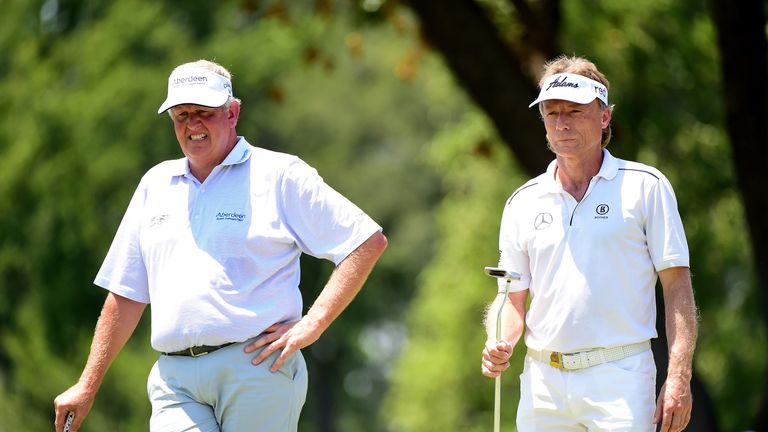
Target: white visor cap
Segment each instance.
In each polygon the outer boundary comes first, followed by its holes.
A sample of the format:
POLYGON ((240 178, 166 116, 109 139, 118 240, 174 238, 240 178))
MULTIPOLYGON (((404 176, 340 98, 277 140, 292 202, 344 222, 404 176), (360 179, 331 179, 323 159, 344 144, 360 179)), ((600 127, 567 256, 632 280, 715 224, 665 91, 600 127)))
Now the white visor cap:
POLYGON ((545 100, 564 100, 582 104, 587 104, 597 98, 608 106, 608 89, 602 84, 596 81, 581 75, 569 73, 561 73, 549 76, 542 86, 538 98, 528 106, 531 107, 545 100))
POLYGON ((158 114, 178 105, 185 104, 191 104, 209 107, 219 107, 225 104, 233 94, 230 80, 207 69, 196 67, 182 67, 173 71, 169 77, 168 82, 167 98, 158 110, 158 114))

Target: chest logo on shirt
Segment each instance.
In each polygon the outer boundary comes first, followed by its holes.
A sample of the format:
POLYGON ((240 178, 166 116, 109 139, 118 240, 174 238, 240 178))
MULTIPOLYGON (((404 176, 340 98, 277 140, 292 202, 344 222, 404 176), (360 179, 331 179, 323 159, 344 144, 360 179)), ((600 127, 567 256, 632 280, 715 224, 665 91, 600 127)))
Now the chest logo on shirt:
POLYGON ((242 222, 245 218, 245 214, 233 212, 218 212, 216 215, 216 220, 230 220, 242 222))
POLYGON ((606 219, 609 217, 607 216, 606 216, 610 210, 609 206, 606 204, 599 204, 595 209, 597 216, 595 216, 596 219, 600 218, 601 219, 606 219))
POLYGON ((162 224, 168 221, 169 217, 169 214, 159 214, 161 215, 156 215, 151 218, 149 222, 149 228, 154 227, 162 224))
POLYGON ((543 213, 539 213, 536 217, 534 221, 534 228, 537 230, 543 230, 547 228, 553 223, 553 217, 550 213, 544 212, 543 213))

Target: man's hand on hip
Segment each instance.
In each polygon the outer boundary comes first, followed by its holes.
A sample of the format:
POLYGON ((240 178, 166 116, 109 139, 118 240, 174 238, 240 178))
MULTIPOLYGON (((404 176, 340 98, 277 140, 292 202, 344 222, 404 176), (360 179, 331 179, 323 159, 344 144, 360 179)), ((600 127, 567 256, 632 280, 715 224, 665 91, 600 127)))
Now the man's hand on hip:
POLYGON ((273 372, 277 372, 288 357, 296 351, 306 347, 317 341, 322 331, 319 325, 305 316, 304 318, 299 321, 280 323, 273 324, 255 341, 247 345, 244 349, 247 354, 255 351, 259 348, 266 345, 266 348, 257 356, 251 361, 255 366, 261 363, 276 351, 282 348, 280 355, 275 361, 269 369, 273 372))

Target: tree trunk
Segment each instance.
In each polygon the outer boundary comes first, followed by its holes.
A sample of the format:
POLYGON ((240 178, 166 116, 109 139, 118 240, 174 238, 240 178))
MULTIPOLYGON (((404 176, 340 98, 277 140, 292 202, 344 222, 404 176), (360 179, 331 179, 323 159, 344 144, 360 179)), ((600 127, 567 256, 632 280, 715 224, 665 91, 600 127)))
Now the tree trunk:
MULTIPOLYGON (((763 0, 743 0, 735 2, 728 0, 713 0, 714 18, 717 27, 723 79, 723 89, 726 109, 727 123, 737 180, 741 193, 751 240, 762 311, 768 310, 768 266, 768 221, 765 217, 768 213, 768 195, 764 192, 768 181, 768 101, 768 61, 767 54, 765 5, 763 0)), ((760 431, 768 430, 768 381, 766 381, 759 410, 755 418, 754 429, 760 431)))
MULTIPOLYGON (((423 35, 432 46, 439 51, 461 85, 478 106, 487 114, 501 137, 510 148, 525 171, 529 173, 543 172, 553 156, 546 146, 545 135, 537 110, 528 108, 528 104, 535 99, 538 92, 534 79, 524 71, 524 66, 515 56, 511 49, 500 37, 498 31, 483 9, 474 0, 410 0, 409 4, 419 17, 423 35)), ((540 53, 539 56, 550 56, 555 53, 540 53)))

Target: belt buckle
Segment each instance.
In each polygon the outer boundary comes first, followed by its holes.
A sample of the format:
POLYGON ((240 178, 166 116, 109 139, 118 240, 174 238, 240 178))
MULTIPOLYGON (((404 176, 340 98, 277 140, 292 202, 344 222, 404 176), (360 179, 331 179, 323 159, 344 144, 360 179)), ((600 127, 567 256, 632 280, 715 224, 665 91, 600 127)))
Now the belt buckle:
POLYGON ((189 350, 190 356, 193 357, 199 357, 208 354, 208 351, 206 351, 198 353, 195 352, 194 347, 190 347, 189 350))
POLYGON ((550 356, 550 366, 551 366, 557 369, 564 370, 563 363, 563 354, 558 352, 552 352, 550 356))

